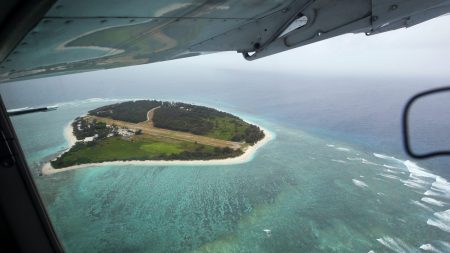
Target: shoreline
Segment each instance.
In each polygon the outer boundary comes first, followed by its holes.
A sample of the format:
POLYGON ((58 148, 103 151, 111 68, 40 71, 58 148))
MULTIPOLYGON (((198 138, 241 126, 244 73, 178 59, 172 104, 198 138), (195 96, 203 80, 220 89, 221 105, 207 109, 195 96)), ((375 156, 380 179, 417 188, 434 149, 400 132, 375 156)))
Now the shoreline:
POLYGON ((73 121, 72 121, 68 123, 68 124, 64 129, 64 136, 69 145, 69 148, 65 151, 67 151, 78 141, 73 133, 73 129, 72 125, 73 121))
MULTIPOLYGON (((265 137, 252 146, 250 146, 243 151, 244 153, 240 156, 223 159, 203 160, 141 160, 119 161, 115 161, 96 163, 90 163, 70 166, 62 169, 56 169, 51 166, 50 161, 47 162, 42 166, 41 171, 43 175, 49 175, 61 172, 78 169, 97 166, 118 165, 138 165, 161 166, 185 166, 190 165, 203 166, 226 165, 242 164, 251 161, 254 157, 255 154, 258 149, 275 138, 274 134, 261 126, 257 125, 263 132, 265 137)), ((60 156, 69 150, 75 144, 77 140, 73 133, 72 120, 64 129, 64 136, 69 145, 67 149, 58 156, 60 156)))

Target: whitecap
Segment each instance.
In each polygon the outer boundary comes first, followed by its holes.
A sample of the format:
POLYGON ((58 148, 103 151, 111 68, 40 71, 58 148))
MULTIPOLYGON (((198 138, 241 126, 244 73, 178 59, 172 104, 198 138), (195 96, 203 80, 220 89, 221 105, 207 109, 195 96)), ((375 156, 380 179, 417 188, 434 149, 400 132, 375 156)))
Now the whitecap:
POLYGON ((437 175, 433 174, 425 169, 420 167, 416 164, 408 160, 407 160, 402 163, 407 167, 407 168, 409 172, 417 176, 427 178, 431 178, 436 179, 437 175))
POLYGON ((386 247, 396 252, 403 253, 419 252, 418 251, 418 250, 412 247, 401 240, 402 239, 397 238, 393 238, 387 236, 377 239, 377 241, 386 247))
POLYGON ((394 162, 401 163, 402 165, 403 161, 392 156, 382 155, 384 154, 373 153, 374 156, 378 158, 394 162))
POLYGON ((450 243, 443 241, 433 241, 433 245, 431 244, 430 243, 421 245, 420 248, 421 249, 426 251, 435 252, 441 253, 450 252, 450 243))
POLYGON ((389 169, 400 169, 397 167, 388 165, 384 164, 383 163, 383 167, 385 167, 389 169))
POLYGON ((381 165, 367 160, 366 159, 362 159, 362 163, 365 164, 379 166, 381 165))
MULTIPOLYGON (((407 168, 410 173, 409 177, 408 179, 403 181, 404 185, 413 188, 421 190, 428 190, 437 179, 438 176, 421 167, 420 167, 416 164, 408 160, 403 162, 403 163, 407 168)), ((430 192, 429 192, 428 194, 434 194, 430 192)), ((424 194, 427 195, 427 193, 424 194)))
POLYGON ((424 197, 420 200, 423 202, 433 205, 441 207, 443 207, 446 203, 443 202, 432 198, 426 197, 424 197))
POLYGON ((428 189, 429 185, 428 183, 415 177, 411 176, 410 177, 408 180, 404 180, 402 181, 404 185, 410 188, 418 189, 419 190, 423 190, 421 191, 428 189))
POLYGON ((364 164, 370 165, 381 166, 380 164, 375 163, 371 161, 369 161, 363 158, 357 157, 346 157, 347 160, 352 161, 359 161, 364 164))
POLYGON ((337 147, 336 150, 348 152, 352 151, 348 148, 340 147, 337 147))
POLYGON ((442 212, 438 212, 434 213, 434 217, 431 218, 427 220, 427 224, 431 226, 434 226, 442 230, 443 231, 450 233, 450 209, 442 212))
POLYGON ((424 244, 419 247, 419 248, 426 251, 437 252, 441 252, 440 250, 436 249, 433 245, 429 244, 424 244))
POLYGON ((393 174, 405 174, 397 171, 395 171, 391 169, 384 169, 383 171, 393 174))
POLYGON ((101 102, 114 102, 129 101, 146 100, 143 98, 88 98, 90 99, 77 100, 66 102, 58 103, 54 105, 60 107, 69 106, 75 106, 83 104, 101 102))
POLYGON ((31 107, 23 107, 19 108, 16 108, 7 110, 8 113, 20 111, 24 110, 31 109, 31 107))
POLYGON ((437 176, 435 180, 436 181, 432 183, 430 190, 426 191, 424 194, 424 195, 429 196, 431 196, 443 198, 450 200, 450 183, 445 179, 439 176, 437 176))
POLYGON ((433 212, 434 210, 425 204, 421 203, 423 202, 415 201, 411 200, 411 203, 424 209, 430 212, 433 212))
POLYGON ((331 161, 339 163, 341 163, 345 164, 346 162, 342 160, 331 159, 331 161))
POLYGON ((357 186, 363 188, 368 188, 368 185, 364 182, 356 179, 352 179, 352 182, 357 186))
POLYGON ((331 144, 327 144, 328 147, 335 147, 335 145, 331 144))
POLYGON ((389 179, 400 180, 401 182, 401 178, 397 177, 398 176, 382 173, 378 174, 378 175, 389 179))
POLYGON ((390 169, 386 169, 383 171, 390 173, 397 174, 397 172, 395 172, 390 169))

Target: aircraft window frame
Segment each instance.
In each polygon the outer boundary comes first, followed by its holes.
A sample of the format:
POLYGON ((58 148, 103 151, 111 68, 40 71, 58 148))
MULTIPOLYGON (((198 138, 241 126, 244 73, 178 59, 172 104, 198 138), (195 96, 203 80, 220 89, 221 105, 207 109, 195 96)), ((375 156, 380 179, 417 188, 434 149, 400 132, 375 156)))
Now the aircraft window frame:
POLYGON ((1 139, 0 149, 1 153, 0 170, 0 212, 4 219, 6 224, 2 224, 9 235, 6 237, 2 236, 0 247, 0 251, 7 252, 16 252, 18 248, 22 252, 64 252, 62 245, 59 241, 37 189, 32 177, 16 134, 9 117, 2 99, 0 95, 0 123, 1 139), (15 239, 14 242, 5 242, 9 236, 15 239))

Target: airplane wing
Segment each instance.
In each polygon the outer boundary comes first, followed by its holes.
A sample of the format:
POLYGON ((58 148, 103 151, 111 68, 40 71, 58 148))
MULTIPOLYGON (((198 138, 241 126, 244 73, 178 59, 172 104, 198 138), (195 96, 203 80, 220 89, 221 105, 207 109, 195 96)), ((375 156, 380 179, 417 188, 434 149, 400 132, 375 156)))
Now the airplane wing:
POLYGON ((32 1, 4 0, 0 5, 0 82, 41 77, 143 64, 199 55, 212 52, 231 51, 239 52, 249 61, 347 33, 360 33, 371 35, 411 26, 444 14, 450 12, 450 0, 268 0, 169 0, 165 1, 145 0, 57 0, 32 1))

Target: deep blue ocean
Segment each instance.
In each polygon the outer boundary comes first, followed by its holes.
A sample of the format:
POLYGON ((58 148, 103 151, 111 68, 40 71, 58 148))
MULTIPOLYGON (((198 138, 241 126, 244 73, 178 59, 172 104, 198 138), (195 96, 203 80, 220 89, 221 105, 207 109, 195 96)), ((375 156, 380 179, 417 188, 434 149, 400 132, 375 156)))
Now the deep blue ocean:
MULTIPOLYGON (((89 74, 60 78, 52 78, 1 85, 0 92, 8 108, 44 105, 59 105, 55 111, 13 117, 13 122, 39 189, 60 239, 68 252, 395 252, 420 252, 424 250, 450 253, 450 173, 448 159, 414 161, 407 157, 402 148, 400 120, 403 106, 409 97, 422 90, 445 85, 443 80, 427 80, 391 78, 317 77, 221 69, 198 77, 198 72, 172 78, 173 73, 148 73, 138 78, 131 76, 118 76, 93 79, 89 74), (261 125, 275 134, 276 138, 257 151, 253 160, 245 164, 222 166, 109 166, 93 167, 39 177, 40 165, 68 147, 63 135, 64 127, 74 118, 102 105, 136 98, 180 101, 216 107, 261 125)), ((442 138, 450 138, 450 133, 441 132, 442 138)), ((425 141, 419 145, 431 145, 425 141)))

